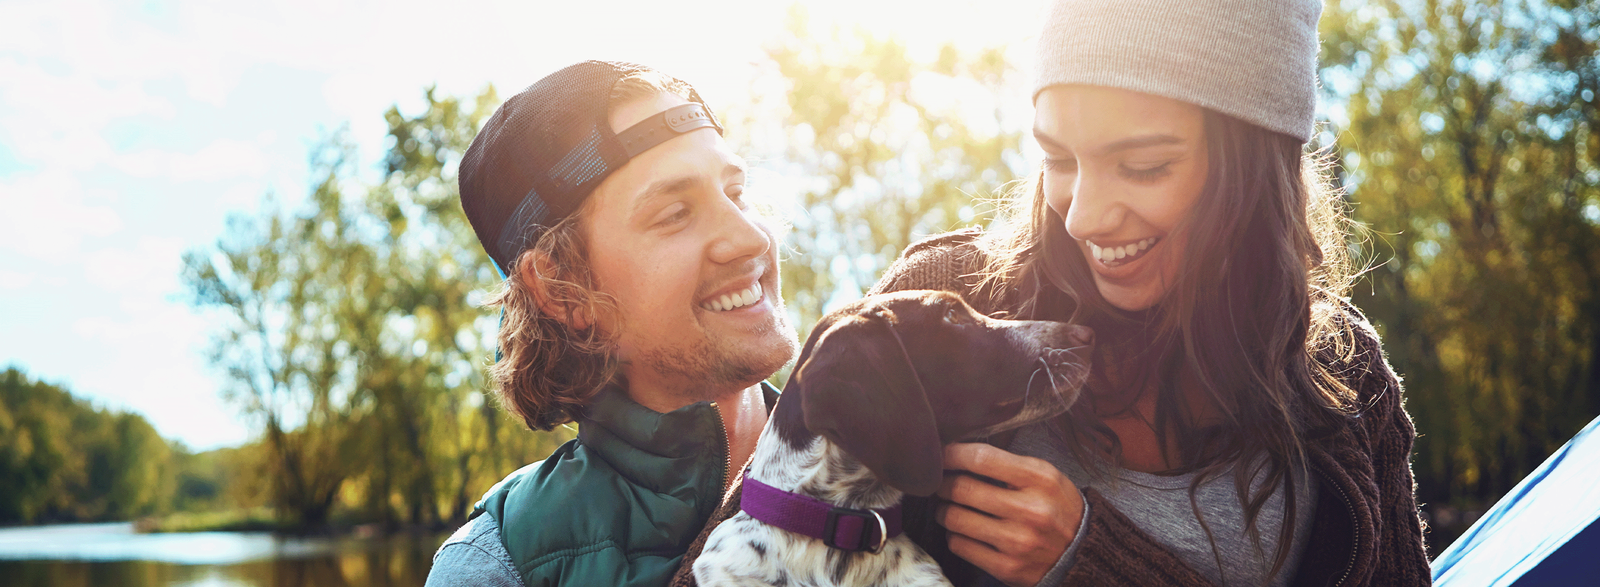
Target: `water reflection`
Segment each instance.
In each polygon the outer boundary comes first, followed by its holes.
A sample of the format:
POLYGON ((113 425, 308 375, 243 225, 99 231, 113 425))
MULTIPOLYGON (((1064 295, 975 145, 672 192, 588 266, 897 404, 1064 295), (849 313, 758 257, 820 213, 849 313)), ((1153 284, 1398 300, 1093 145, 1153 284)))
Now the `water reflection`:
POLYGON ((136 534, 128 524, 96 524, 0 529, 0 585, 23 587, 43 586, 214 587, 255 586, 366 587, 423 585, 433 552, 446 536, 405 535, 366 539, 284 539, 261 533, 224 533, 136 534))

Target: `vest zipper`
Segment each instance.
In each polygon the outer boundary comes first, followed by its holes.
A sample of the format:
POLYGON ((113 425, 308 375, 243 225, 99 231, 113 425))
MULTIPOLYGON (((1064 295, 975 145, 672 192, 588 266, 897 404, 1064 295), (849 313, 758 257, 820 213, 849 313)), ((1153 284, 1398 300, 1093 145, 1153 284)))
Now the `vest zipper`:
POLYGON ((724 440, 724 466, 722 478, 722 482, 720 486, 723 494, 728 490, 731 482, 730 475, 732 469, 731 462, 731 439, 725 421, 720 413, 720 408, 716 402, 711 402, 711 405, 714 409, 724 440))
POLYGON ((1331 476, 1319 470, 1318 473, 1338 492, 1352 523, 1352 546, 1345 571, 1334 585, 1336 587, 1345 583, 1353 569, 1359 545, 1359 534, 1360 530, 1357 518, 1354 511, 1352 503, 1343 487, 1334 482, 1331 476))

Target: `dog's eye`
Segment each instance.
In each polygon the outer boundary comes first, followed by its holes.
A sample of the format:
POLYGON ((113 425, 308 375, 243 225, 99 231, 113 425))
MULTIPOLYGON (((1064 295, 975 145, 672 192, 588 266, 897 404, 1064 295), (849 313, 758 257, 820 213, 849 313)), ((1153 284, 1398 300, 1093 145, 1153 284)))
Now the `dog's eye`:
POLYGON ((945 320, 950 323, 955 324, 959 324, 964 322, 966 317, 961 311, 958 306, 949 306, 945 315, 945 320))

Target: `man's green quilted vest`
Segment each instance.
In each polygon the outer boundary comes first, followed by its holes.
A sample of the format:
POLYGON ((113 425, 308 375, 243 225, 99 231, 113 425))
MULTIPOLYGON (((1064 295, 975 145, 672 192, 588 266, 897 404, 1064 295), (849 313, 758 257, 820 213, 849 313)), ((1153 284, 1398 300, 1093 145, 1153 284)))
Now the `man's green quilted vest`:
MULTIPOLYGON (((686 550, 720 502, 724 480, 730 473, 724 427, 715 405, 702 401, 662 415, 631 401, 623 390, 614 386, 602 390, 580 420, 578 438, 561 446, 544 461, 521 468, 497 484, 476 505, 470 518, 486 513, 498 522, 502 541, 526 587, 594 585, 663 586, 673 576, 686 550)), ((769 411, 776 400, 777 390, 762 382, 769 411)))

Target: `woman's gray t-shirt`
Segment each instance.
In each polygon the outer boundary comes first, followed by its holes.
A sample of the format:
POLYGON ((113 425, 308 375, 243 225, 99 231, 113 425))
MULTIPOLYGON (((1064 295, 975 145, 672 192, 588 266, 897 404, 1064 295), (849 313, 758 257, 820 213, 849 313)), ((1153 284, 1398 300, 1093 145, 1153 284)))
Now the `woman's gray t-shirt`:
MULTIPOLYGON (((1259 545, 1245 532, 1244 513, 1234 484, 1232 468, 1203 482, 1196 491, 1192 505, 1187 491, 1196 474, 1164 476, 1117 468, 1105 470, 1099 479, 1094 477, 1071 454, 1060 430, 1046 421, 1021 428, 1010 447, 1011 452, 1044 460, 1055 466, 1081 489, 1093 487, 1139 528, 1191 567, 1220 585, 1288 585, 1304 551, 1315 510, 1317 486, 1301 467, 1292 467, 1295 487, 1295 525, 1289 555, 1278 573, 1268 581, 1285 516, 1285 486, 1280 485, 1263 506, 1257 518, 1259 545), (1202 517, 1215 540, 1216 549, 1201 524, 1202 517)), ((1263 481, 1257 478, 1255 488, 1263 481)))

